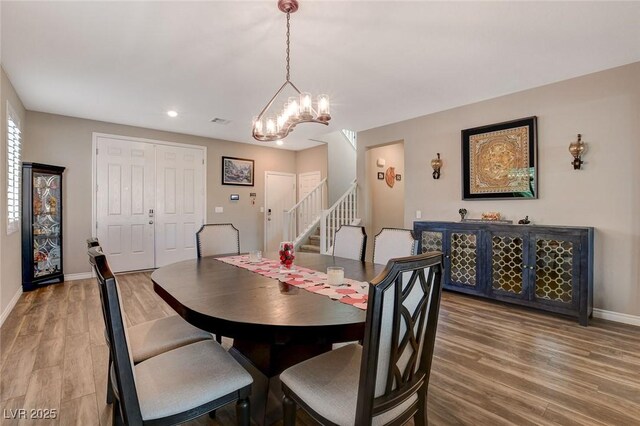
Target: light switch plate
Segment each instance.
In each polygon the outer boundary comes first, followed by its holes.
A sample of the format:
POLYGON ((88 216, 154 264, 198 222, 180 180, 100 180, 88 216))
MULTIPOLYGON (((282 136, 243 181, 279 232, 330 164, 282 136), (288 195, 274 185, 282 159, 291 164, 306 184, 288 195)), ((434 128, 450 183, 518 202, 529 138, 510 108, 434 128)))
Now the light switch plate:
POLYGON ((264 208, 262 205, 260 208, 260 212, 263 213, 264 213, 264 208))
POLYGON ((215 213, 223 213, 223 207, 215 207, 215 213))
POLYGON ((422 214, 421 210, 416 210, 416 218, 418 219, 422 218, 422 214))

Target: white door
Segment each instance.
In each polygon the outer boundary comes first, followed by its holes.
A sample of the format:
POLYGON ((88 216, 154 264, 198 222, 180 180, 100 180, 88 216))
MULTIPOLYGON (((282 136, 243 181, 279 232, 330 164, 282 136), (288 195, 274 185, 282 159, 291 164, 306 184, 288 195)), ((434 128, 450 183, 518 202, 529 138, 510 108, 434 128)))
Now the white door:
POLYGON ((276 251, 282 239, 283 232, 283 212, 293 207, 296 203, 296 174, 277 172, 271 172, 267 171, 265 174, 265 250, 270 251, 276 251))
MULTIPOLYGON (((320 198, 314 198, 309 200, 306 207, 298 212, 297 224, 298 228, 298 232, 305 230, 316 216, 320 214, 323 204, 323 200, 320 198)), ((315 171, 298 174, 298 202, 300 201, 314 189, 319 185, 322 179, 320 171, 315 171)))
POLYGON ((97 152, 96 161, 97 170, 96 177, 96 204, 97 236, 108 259, 111 267, 116 272, 154 268, 154 226, 149 216, 154 206, 155 170, 155 156, 154 145, 112 138, 98 137, 96 141, 97 152))
POLYGON ((172 263, 188 259, 192 259, 197 256, 195 234, 204 222, 204 172, 204 154, 203 150, 164 145, 156 145, 156 203, 155 216, 156 242, 156 268, 172 263))

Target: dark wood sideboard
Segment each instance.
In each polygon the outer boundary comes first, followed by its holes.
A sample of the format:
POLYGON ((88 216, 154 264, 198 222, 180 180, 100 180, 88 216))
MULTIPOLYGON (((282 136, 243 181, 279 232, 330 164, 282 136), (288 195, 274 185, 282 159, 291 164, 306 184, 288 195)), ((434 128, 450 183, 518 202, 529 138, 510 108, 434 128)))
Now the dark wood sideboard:
POLYGON ((444 252, 444 288, 450 290, 577 317, 581 325, 587 326, 593 310, 593 263, 594 229, 590 227, 574 227, 519 225, 479 222, 437 222, 415 221, 414 233, 419 242, 419 253, 437 250, 444 252))

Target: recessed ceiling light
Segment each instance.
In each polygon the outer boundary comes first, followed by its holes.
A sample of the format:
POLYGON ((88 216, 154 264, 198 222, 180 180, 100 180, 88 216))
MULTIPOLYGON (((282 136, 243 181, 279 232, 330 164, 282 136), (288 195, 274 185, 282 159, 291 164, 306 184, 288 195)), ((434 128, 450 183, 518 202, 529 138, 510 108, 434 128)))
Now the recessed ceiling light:
POLYGON ((276 140, 276 144, 279 146, 282 146, 284 144, 283 140, 279 139, 280 140, 276 140))
POLYGON ((167 115, 170 117, 174 118, 178 116, 178 113, 176 111, 172 110, 171 110, 167 112, 167 115))

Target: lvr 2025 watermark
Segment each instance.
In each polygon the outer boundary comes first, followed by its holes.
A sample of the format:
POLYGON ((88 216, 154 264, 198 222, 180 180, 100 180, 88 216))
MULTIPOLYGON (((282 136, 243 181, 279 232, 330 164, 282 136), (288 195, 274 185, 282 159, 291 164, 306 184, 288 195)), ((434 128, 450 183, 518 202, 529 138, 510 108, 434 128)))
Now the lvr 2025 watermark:
POLYGON ((41 419, 43 420, 48 419, 56 419, 58 414, 58 409, 29 409, 19 408, 17 409, 3 409, 3 419, 41 419))

